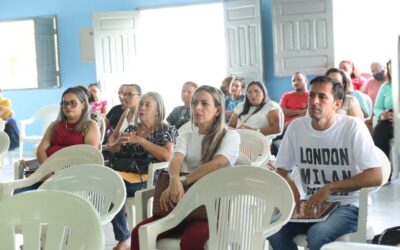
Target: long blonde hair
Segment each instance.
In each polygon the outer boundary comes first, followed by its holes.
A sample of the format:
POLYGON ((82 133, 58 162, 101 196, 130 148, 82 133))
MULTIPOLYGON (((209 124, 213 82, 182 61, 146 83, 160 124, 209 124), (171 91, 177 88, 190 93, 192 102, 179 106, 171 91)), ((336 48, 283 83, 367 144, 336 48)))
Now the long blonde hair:
POLYGON ((218 89, 207 85, 203 85, 196 89, 193 95, 191 105, 191 120, 192 126, 197 126, 194 121, 193 108, 193 104, 194 98, 198 92, 204 91, 210 94, 213 98, 215 107, 219 107, 220 111, 219 115, 215 118, 214 122, 211 128, 208 132, 204 137, 202 141, 201 148, 201 162, 204 163, 211 161, 219 148, 221 144, 222 140, 226 133, 225 116, 225 102, 223 93, 218 89))

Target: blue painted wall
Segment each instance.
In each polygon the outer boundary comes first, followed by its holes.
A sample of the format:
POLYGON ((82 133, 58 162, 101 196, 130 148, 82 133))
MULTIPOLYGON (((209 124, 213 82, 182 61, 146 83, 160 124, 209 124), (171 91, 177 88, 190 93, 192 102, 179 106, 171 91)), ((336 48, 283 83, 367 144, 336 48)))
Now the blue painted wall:
MULTIPOLYGON (((78 84, 87 84, 96 80, 95 63, 85 64, 80 61, 79 34, 81 28, 92 28, 92 13, 98 12, 133 10, 133 9, 193 3, 199 3, 220 2, 216 0, 101 0, 26 0, 22 1, 16 0, 0 0, 0 19, 11 19, 45 15, 57 15, 59 40, 61 73, 61 88, 53 89, 29 90, 12 90, 4 92, 4 96, 12 100, 16 120, 23 119, 31 116, 37 109, 45 105, 59 102, 61 94, 66 88, 78 84)), ((261 0, 262 5, 264 56, 265 74, 264 78, 271 98, 278 102, 282 93, 291 89, 290 77, 278 78, 274 77, 273 58, 273 50, 271 0, 261 0)))

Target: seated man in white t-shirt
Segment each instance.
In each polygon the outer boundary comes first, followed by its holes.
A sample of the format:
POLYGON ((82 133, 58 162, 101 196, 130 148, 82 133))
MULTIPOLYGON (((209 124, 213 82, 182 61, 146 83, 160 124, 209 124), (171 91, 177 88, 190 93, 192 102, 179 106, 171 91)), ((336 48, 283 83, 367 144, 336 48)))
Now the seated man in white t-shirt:
POLYGON ((288 172, 297 166, 300 172, 302 187, 307 199, 305 215, 310 216, 314 213, 318 213, 322 203, 326 201, 337 201, 341 204, 325 221, 313 223, 299 223, 289 222, 277 233, 268 238, 273 249, 298 249, 292 239, 299 234, 307 234, 308 246, 311 250, 320 249, 324 244, 334 241, 340 236, 357 230, 358 214, 358 204, 359 188, 377 186, 382 183, 382 175, 379 158, 375 152, 375 147, 370 134, 362 120, 352 117, 338 114, 334 112, 342 105, 345 93, 342 85, 329 77, 320 76, 311 80, 311 88, 308 101, 308 110, 310 115, 296 119, 289 125, 280 147, 275 164, 278 173, 288 181, 295 195, 296 204, 300 203, 299 190, 289 176, 288 172))

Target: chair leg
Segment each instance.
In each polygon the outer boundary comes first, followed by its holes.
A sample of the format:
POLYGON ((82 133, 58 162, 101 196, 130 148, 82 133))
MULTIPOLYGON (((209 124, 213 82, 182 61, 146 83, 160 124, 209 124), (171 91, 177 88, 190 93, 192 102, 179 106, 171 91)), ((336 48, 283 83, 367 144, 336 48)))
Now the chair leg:
POLYGON ((24 144, 23 141, 20 141, 19 146, 19 160, 23 159, 23 148, 24 144))

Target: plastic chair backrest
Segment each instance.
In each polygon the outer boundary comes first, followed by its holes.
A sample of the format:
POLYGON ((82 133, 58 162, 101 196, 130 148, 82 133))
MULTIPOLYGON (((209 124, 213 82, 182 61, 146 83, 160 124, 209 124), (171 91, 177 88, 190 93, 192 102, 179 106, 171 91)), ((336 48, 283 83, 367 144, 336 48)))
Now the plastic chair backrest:
MULTIPOLYGON (((150 206, 147 206, 147 204, 141 204, 143 203, 136 201, 138 200, 134 197, 127 197, 125 204, 125 206, 127 217, 128 226, 130 230, 131 231, 137 223, 137 222, 141 222, 144 219, 148 217, 144 216, 147 214, 150 215, 152 211, 152 204, 150 200, 150 206), (147 207, 148 208, 145 213, 146 206, 147 207)), ((153 187, 154 185, 155 175, 155 171, 163 169, 167 169, 168 167, 169 162, 160 162, 158 163, 151 163, 148 168, 148 175, 147 188, 153 187)))
POLYGON ((267 145, 267 138, 262 134, 260 132, 248 129, 236 129, 240 136, 240 153, 247 157, 250 161, 252 166, 261 166, 267 160, 270 153, 269 145, 267 145))
POLYGON ((4 131, 6 123, 8 122, 0 118, 0 131, 4 131))
MULTIPOLYGON (((44 134, 44 133, 50 124, 57 119, 57 116, 60 110, 60 105, 56 104, 52 104, 43 107, 38 110, 33 116, 25 120, 23 120, 19 121, 27 124, 31 124, 39 120, 43 120, 42 127, 42 134, 44 134)), ((21 129, 21 134, 25 136, 26 135, 26 131, 21 129)))
POLYGON ((255 168, 251 166, 239 166, 235 167, 227 167, 213 172, 201 178, 188 190, 172 212, 165 217, 152 223, 141 226, 139 230, 141 249, 155 249, 157 235, 161 232, 157 230, 166 230, 177 225, 192 211, 201 205, 205 205, 207 211, 209 231, 208 249, 263 249, 266 237, 272 235, 288 222, 295 206, 292 192, 287 182, 276 173, 262 168, 255 168), (275 208, 279 209, 280 217, 276 218, 275 208))
POLYGON ((104 237, 99 217, 92 205, 82 198, 72 194, 64 192, 48 191, 35 191, 22 193, 12 197, 8 197, 0 202, 0 214, 5 215, 0 217, 0 240, 2 249, 20 249, 16 246, 15 235, 15 227, 20 228, 23 236, 23 250, 29 250, 49 249, 56 250, 66 249, 69 250, 83 249, 87 250, 96 249, 104 249, 104 237), (45 237, 40 237, 44 234, 45 237))
POLYGON ((1 131, 0 132, 0 157, 7 152, 9 148, 10 142, 9 136, 5 132, 1 131))
POLYGON ((106 132, 106 123, 104 118, 102 117, 100 117, 101 126, 100 127, 100 136, 101 134, 100 143, 101 145, 104 140, 106 132))
POLYGON ((10 140, 8 134, 0 130, 0 167, 4 166, 3 165, 3 155, 8 152, 8 151, 10 144, 10 140))
POLYGON ((109 223, 120 210, 125 203, 126 195, 126 190, 125 185, 121 177, 112 169, 102 165, 90 164, 83 164, 59 171, 40 186, 38 190, 56 190, 70 192, 88 200, 94 207, 100 216, 102 225, 109 223))
POLYGON ((25 187, 32 185, 38 182, 43 178, 51 173, 55 173, 60 170, 76 165, 85 164, 95 164, 104 165, 104 159, 102 153, 96 148, 92 146, 84 144, 78 144, 80 145, 75 145, 64 148, 58 151, 52 155, 32 174, 28 178, 11 182, 5 183, 0 183, 0 199, 5 196, 11 196, 14 189, 25 187))

